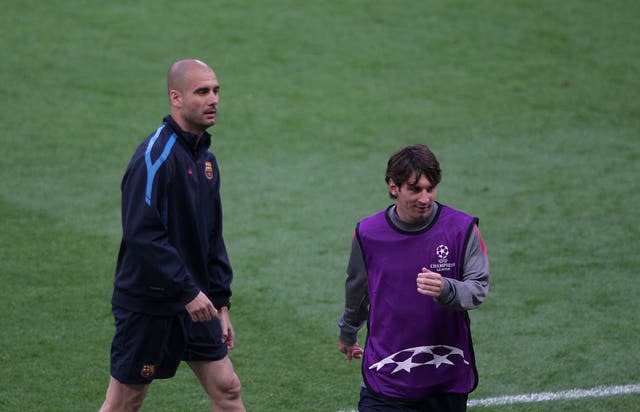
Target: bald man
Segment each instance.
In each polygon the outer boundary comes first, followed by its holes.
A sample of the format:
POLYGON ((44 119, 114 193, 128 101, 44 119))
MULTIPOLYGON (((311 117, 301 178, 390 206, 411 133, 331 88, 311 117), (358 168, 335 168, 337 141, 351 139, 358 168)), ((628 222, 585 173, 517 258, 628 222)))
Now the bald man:
POLYGON ((121 186, 122 198, 121 207, 123 235, 118 256, 112 299, 112 308, 116 329, 111 348, 111 376, 105 400, 100 411, 137 411, 141 406, 152 380, 173 378, 181 360, 188 363, 210 398, 213 411, 245 411, 241 397, 241 386, 228 355, 235 343, 235 334, 230 319, 232 270, 222 235, 222 210, 220 196, 220 175, 216 158, 210 150, 211 136, 206 130, 216 123, 220 87, 216 74, 208 65, 198 60, 182 60, 173 64, 167 74, 168 96, 171 114, 165 117, 161 126, 147 137, 136 150, 124 175, 121 186))

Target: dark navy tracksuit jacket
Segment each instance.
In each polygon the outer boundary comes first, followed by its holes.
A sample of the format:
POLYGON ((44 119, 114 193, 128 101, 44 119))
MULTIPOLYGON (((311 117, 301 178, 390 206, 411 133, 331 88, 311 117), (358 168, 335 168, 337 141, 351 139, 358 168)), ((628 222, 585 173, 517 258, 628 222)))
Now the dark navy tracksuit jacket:
POLYGON ((222 234, 222 211, 219 191, 220 187, 219 169, 214 155, 209 151, 211 136, 205 132, 201 138, 182 130, 171 117, 167 116, 160 127, 137 148, 122 180, 122 222, 123 234, 117 263, 112 304, 131 311, 157 315, 173 315, 185 309, 185 304, 189 302, 201 291, 207 294, 217 308, 230 305, 232 271, 222 234))

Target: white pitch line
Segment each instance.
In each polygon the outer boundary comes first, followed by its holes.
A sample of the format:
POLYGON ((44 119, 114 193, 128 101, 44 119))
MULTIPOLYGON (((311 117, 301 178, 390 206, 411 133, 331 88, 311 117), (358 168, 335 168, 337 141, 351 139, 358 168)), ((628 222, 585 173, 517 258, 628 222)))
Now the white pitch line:
POLYGON ((527 403, 559 400, 578 399, 592 397, 598 397, 611 396, 623 394, 640 393, 640 384, 631 384, 627 385, 606 387, 602 386, 589 389, 575 389, 558 392, 546 392, 521 395, 496 397, 481 399, 473 399, 468 401, 468 407, 481 406, 491 406, 521 403, 527 403))
MULTIPOLYGON (((579 399, 583 398, 612 396, 624 394, 640 393, 640 384, 628 384, 630 385, 612 386, 607 387, 601 386, 590 389, 575 389, 558 392, 547 392, 508 396, 486 398, 482 399, 472 399, 468 401, 468 407, 476 407, 493 406, 522 403, 529 403, 558 400, 579 399)), ((340 412, 358 412, 355 410, 341 410, 340 412)))

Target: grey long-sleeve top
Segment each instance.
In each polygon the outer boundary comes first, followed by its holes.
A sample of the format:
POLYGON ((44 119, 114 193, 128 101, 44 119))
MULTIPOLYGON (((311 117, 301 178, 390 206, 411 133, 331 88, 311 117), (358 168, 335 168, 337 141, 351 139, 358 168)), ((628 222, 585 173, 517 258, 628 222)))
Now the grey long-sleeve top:
MULTIPOLYGON (((464 265, 462 269, 462 281, 444 277, 444 288, 441 295, 433 299, 440 305, 456 310, 469 310, 477 308, 484 300, 488 294, 489 282, 489 262, 488 257, 482 247, 482 240, 478 230, 473 230, 469 240, 465 253, 464 265)), ((354 344, 357 339, 357 334, 367 320, 368 316, 369 304, 367 288, 367 272, 361 248, 357 239, 354 235, 347 271, 347 277, 345 285, 345 310, 338 320, 340 331, 340 342, 347 344, 354 344)), ((430 216, 423 222, 411 224, 400 220, 394 207, 388 209, 388 214, 392 224, 404 231, 419 231, 430 225, 437 212, 438 204, 434 203, 434 207, 430 216)))

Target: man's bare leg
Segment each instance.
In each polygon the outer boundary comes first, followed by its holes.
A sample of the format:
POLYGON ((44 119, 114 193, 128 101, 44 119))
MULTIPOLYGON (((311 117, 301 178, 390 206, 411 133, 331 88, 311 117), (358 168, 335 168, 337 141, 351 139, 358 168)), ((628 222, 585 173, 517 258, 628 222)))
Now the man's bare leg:
POLYGON ((222 359, 217 361, 192 361, 188 363, 205 390, 211 399, 212 410, 219 412, 246 412, 241 396, 241 385, 238 377, 228 356, 226 356, 222 359))
POLYGON ((148 391, 149 385, 147 384, 134 385, 121 383, 111 376, 104 403, 99 412, 135 412, 139 410, 148 391))

